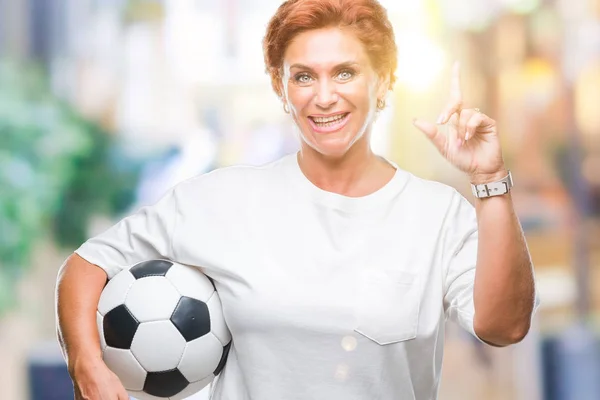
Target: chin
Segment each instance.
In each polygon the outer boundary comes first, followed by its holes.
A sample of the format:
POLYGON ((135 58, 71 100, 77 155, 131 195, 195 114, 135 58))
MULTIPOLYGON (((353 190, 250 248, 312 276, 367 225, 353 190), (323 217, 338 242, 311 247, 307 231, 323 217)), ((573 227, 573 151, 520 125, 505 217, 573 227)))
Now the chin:
POLYGON ((334 158, 342 158, 356 143, 356 138, 354 134, 350 137, 346 137, 326 141, 320 140, 318 141, 311 138, 307 140, 304 136, 303 139, 304 145, 314 151, 324 156, 334 158))
POLYGON ((343 157, 348 151, 349 150, 345 148, 341 149, 322 148, 316 148, 312 147, 312 150, 317 152, 318 153, 322 156, 332 159, 339 159, 343 157))

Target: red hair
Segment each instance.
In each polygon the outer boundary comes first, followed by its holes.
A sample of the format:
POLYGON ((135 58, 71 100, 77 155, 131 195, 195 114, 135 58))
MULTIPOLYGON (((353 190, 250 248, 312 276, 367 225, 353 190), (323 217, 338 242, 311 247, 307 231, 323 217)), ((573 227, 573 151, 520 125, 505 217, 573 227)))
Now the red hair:
POLYGON ((397 52, 392 25, 388 19, 386 9, 376 0, 286 0, 279 8, 268 24, 266 34, 263 41, 263 48, 266 71, 271 77, 273 87, 276 93, 281 96, 281 85, 283 61, 284 54, 289 44, 295 36, 305 31, 333 26, 348 29, 355 34, 362 43, 376 72, 383 78, 389 78, 389 90, 394 86, 397 61, 397 52))

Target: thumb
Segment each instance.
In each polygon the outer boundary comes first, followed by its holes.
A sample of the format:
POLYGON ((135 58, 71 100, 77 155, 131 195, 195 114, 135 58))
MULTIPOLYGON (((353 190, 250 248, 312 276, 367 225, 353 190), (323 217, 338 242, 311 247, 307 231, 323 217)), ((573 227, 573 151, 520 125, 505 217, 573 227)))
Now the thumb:
POLYGON ((413 121, 413 125, 423 132, 430 140, 443 155, 446 149, 447 140, 446 136, 439 130, 438 125, 425 121, 415 118, 413 121))

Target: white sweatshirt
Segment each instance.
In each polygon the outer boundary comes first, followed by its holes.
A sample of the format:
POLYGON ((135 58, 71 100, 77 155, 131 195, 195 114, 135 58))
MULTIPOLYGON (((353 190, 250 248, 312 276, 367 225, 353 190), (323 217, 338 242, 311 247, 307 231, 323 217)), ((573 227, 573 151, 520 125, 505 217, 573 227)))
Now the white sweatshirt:
POLYGON ((81 246, 76 253, 105 270, 111 278, 124 267, 151 258, 167 258, 180 263, 197 266, 215 282, 233 340, 226 366, 211 387, 212 400, 428 400, 437 398, 444 345, 444 324, 448 317, 473 334, 473 293, 478 237, 476 215, 473 206, 454 189, 441 183, 424 180, 398 168, 391 182, 368 196, 352 198, 322 190, 311 183, 300 170, 296 154, 291 154, 262 167, 239 166, 223 168, 182 182, 153 206, 146 207, 81 246))

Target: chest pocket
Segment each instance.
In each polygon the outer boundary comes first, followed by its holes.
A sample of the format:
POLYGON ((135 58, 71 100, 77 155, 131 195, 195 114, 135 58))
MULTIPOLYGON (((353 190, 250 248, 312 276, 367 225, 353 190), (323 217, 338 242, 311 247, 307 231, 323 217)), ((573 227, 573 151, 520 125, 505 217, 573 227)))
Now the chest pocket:
POLYGON ((355 305, 357 324, 355 331, 363 335, 381 345, 389 344, 413 339, 417 336, 420 305, 420 292, 417 274, 408 271, 390 270, 364 270, 360 275, 358 285, 358 293, 355 305))

